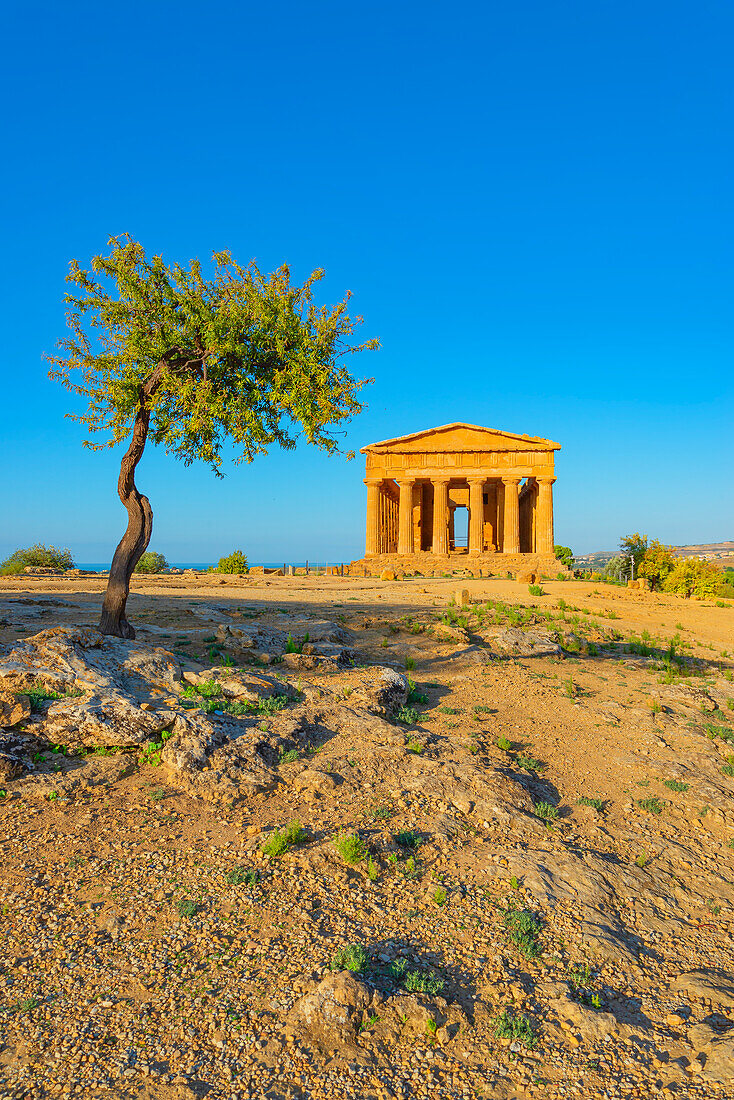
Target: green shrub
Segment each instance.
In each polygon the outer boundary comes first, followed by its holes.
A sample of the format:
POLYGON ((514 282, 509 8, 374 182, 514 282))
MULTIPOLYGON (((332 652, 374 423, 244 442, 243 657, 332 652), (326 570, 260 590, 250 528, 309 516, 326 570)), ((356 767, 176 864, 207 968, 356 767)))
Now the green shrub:
POLYGON ((511 1040, 522 1044, 527 1049, 531 1049, 536 1045, 537 1041, 533 1033, 530 1021, 526 1015, 520 1014, 516 1016, 505 1007, 494 1022, 494 1031, 497 1038, 511 1040))
POLYGON ((22 573, 26 567, 47 568, 62 570, 74 568, 74 562, 71 552, 68 548, 62 549, 41 544, 36 544, 31 547, 14 551, 0 566, 0 575, 16 575, 22 573))
POLYGON ((541 953, 541 948, 538 942, 541 927, 540 923, 528 909, 516 909, 511 903, 503 914, 503 922, 511 940, 521 954, 528 958, 537 958, 541 953))
POLYGON ((541 585, 535 584, 531 584, 528 588, 529 594, 535 596, 541 596, 545 594, 544 590, 541 585))
POLYGON ((334 839, 334 845, 345 863, 352 864, 358 863, 364 859, 367 854, 366 846, 363 840, 356 834, 351 834, 339 833, 334 839))
POLYGON ((357 974, 366 968, 368 961, 368 955, 366 950, 362 944, 354 943, 339 949, 336 953, 330 965, 331 971, 337 971, 345 969, 357 974))
POLYGON ((230 555, 220 558, 216 572, 224 574, 236 574, 247 573, 249 568, 247 556, 241 550, 235 550, 230 555))
POLYGON ((164 555, 160 553, 152 551, 145 551, 141 556, 135 567, 134 573, 153 574, 160 573, 169 567, 164 555))
POLYGON ((572 569, 574 564, 574 557, 571 548, 558 545, 560 546, 554 546, 554 557, 558 560, 568 569, 572 569))
POLYGON ((271 834, 263 846, 263 853, 270 858, 277 858, 295 845, 303 842, 306 838, 306 833, 298 821, 293 821, 284 828, 271 834))

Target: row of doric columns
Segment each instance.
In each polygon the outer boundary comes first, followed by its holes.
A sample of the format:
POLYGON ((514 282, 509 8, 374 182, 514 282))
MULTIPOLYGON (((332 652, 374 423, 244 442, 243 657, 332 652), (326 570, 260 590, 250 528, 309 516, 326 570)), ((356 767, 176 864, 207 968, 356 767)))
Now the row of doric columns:
MULTIPOLYGON (((382 479, 367 478, 367 514, 366 555, 376 555, 382 552, 381 534, 386 524, 386 506, 389 512, 386 525, 392 529, 395 521, 395 502, 390 498, 387 503, 381 489, 382 479)), ((506 554, 520 554, 520 534, 519 477, 507 476, 501 478, 503 489, 503 537, 502 552, 506 554)), ((448 478, 430 478, 433 489, 433 526, 432 553, 436 555, 449 555, 449 519, 448 478)), ((536 553, 553 553, 553 514, 552 485, 555 478, 535 478, 538 487, 536 521, 536 553)), ((413 489, 417 479, 402 478, 398 480, 399 498, 397 504, 397 555, 414 554, 413 523, 413 489)), ((484 494, 487 477, 469 477, 469 553, 482 553, 484 548, 484 494)), ((388 540, 394 546, 393 537, 388 540)))

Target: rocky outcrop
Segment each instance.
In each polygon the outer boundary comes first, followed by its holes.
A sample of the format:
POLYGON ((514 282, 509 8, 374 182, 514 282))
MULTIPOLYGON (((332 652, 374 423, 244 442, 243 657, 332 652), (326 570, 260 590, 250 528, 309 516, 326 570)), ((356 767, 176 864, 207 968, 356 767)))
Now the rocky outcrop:
POLYGON ((29 718, 31 714, 30 702, 27 696, 17 695, 4 690, 0 694, 0 728, 10 728, 29 718))

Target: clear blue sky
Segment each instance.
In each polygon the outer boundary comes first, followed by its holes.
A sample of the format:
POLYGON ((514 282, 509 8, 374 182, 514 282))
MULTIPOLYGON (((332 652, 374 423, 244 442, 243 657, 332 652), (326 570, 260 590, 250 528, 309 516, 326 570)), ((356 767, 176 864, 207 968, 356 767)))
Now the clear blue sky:
MULTIPOLYGON (((2 227, 2 402, 0 406, 0 556, 37 540, 70 546, 79 561, 108 560, 126 519, 115 493, 118 454, 84 451, 80 427, 62 417, 73 406, 67 392, 47 380, 42 356, 63 334, 63 279, 71 256, 86 262, 115 233, 127 231, 170 260, 203 259, 221 247, 268 270, 287 260, 298 279, 319 265, 328 269, 321 293, 333 301, 347 289, 383 348, 351 363, 374 378, 367 411, 348 426, 347 447, 457 420, 558 439, 564 447, 557 459, 556 538, 579 552, 615 547, 620 534, 639 529, 673 544, 734 538, 732 474, 733 360, 732 69, 734 10, 729 2, 612 2, 336 3, 167 2, 71 3, 13 3, 4 18, 2 227)), ((362 459, 329 458, 304 447, 231 469, 222 483, 205 468, 185 468, 151 449, 137 475, 156 512, 152 545, 173 560, 209 560, 240 546, 254 559, 346 559, 363 553, 364 498, 362 459)))

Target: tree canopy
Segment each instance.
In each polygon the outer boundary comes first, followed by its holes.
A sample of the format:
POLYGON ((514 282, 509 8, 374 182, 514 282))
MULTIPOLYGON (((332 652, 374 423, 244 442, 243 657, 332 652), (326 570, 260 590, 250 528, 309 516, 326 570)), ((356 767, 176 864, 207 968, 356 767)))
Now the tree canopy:
POLYGON ((349 292, 335 307, 315 306, 312 292, 325 273, 318 268, 300 286, 292 285, 287 265, 265 276, 253 262, 243 269, 226 250, 213 254, 213 273, 207 279, 198 260, 168 266, 160 255, 148 258, 142 245, 124 235, 109 239, 110 254, 95 256, 88 271, 73 259, 67 279, 76 290, 65 296, 71 337, 59 343, 60 354, 47 357, 54 366, 51 376, 88 401, 88 411, 71 416, 85 425, 90 435, 84 444, 96 449, 117 444, 128 438, 145 393, 151 440, 187 464, 200 459, 221 475, 222 447, 227 439, 236 446, 235 462, 250 461, 274 444, 293 449, 300 430, 308 442, 331 452, 339 449, 333 428, 363 409, 356 395, 369 379, 355 380, 342 363, 344 356, 379 346, 375 339, 356 345, 350 341, 363 318, 348 315, 349 292))

